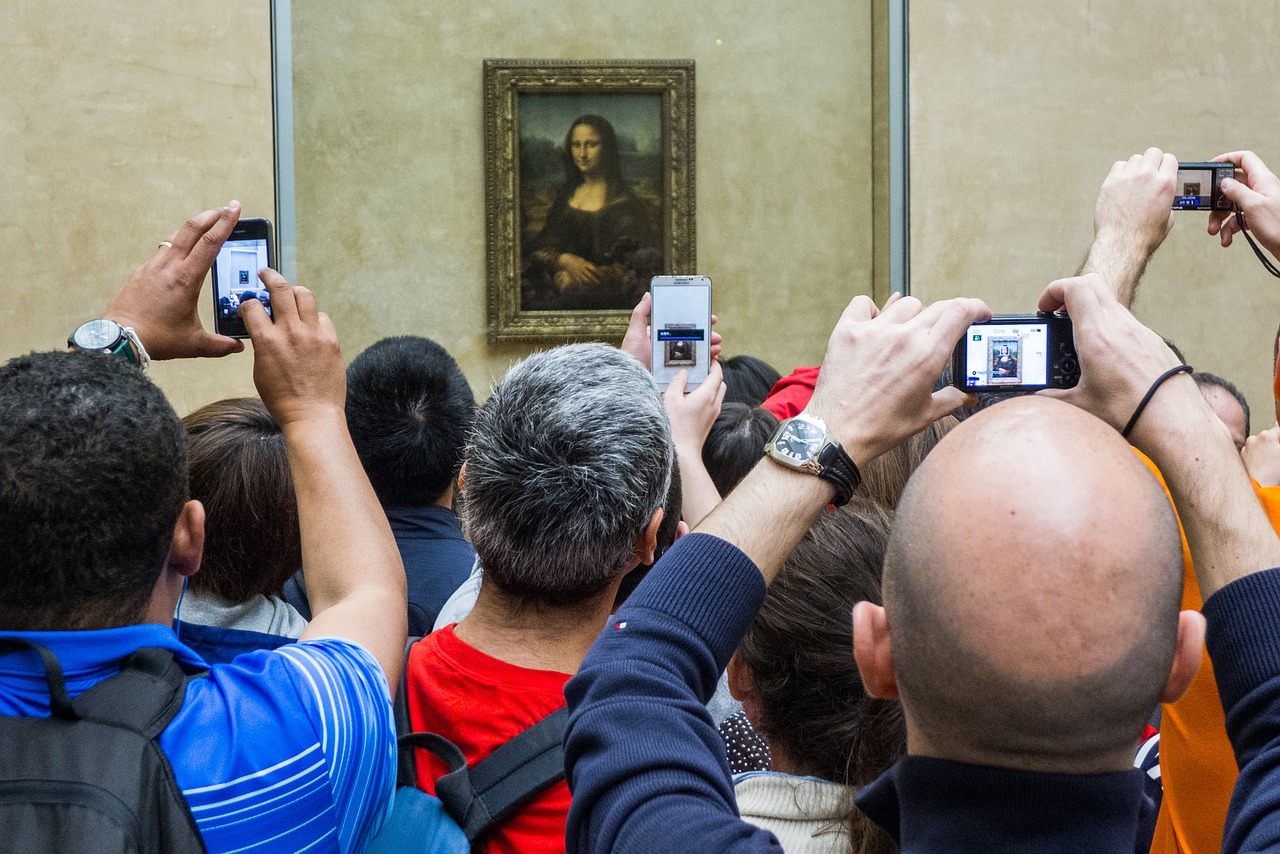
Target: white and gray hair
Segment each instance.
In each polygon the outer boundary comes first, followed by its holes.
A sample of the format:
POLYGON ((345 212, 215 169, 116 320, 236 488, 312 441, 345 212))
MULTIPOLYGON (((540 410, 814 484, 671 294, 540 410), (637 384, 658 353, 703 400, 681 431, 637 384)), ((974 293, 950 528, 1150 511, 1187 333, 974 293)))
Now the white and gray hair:
POLYGON ((554 606, 573 605, 600 592, 629 565, 638 537, 667 496, 674 459, 670 427, 657 386, 638 361, 604 344, 576 344, 537 353, 513 366, 478 413, 466 455, 464 526, 489 580, 507 595, 554 606))

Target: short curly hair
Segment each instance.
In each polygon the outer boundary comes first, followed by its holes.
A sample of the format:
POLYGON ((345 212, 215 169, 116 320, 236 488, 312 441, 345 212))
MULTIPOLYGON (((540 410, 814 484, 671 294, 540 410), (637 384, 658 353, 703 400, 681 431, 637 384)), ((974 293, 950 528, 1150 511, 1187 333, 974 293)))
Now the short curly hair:
POLYGON ((186 441, 182 425, 161 391, 134 366, 98 353, 52 352, 21 356, 0 367, 0 537, 7 551, 0 575, 0 628, 8 630, 66 630, 108 628, 136 623, 141 619, 170 548, 175 523, 188 496, 186 441))

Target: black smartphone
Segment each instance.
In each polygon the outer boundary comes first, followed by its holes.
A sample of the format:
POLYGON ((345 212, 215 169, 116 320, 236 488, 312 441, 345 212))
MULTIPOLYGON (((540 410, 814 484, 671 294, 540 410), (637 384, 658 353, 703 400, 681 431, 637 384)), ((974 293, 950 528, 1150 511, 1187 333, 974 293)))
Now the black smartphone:
POLYGON ((656 276, 651 281, 651 308, 650 321, 652 354, 651 371, 660 388, 665 389, 680 369, 688 371, 687 391, 693 391, 706 380, 710 364, 711 278, 704 276, 656 276))
POLYGON ((953 355, 952 368, 953 384, 966 391, 981 393, 1038 390, 1048 388, 1072 388, 1079 382, 1079 365, 1074 345, 1071 320, 1064 314, 1041 313, 1028 315, 998 315, 985 322, 971 325, 957 345, 953 355))
POLYGON ((1233 203, 1221 193, 1220 186, 1222 179, 1234 177, 1234 165, 1229 162, 1209 162, 1179 162, 1175 194, 1172 210, 1220 210, 1229 211, 1234 209, 1233 203))
POLYGON ((215 329, 217 334, 240 338, 248 337, 247 331, 238 313, 240 303, 247 299, 258 299, 271 315, 270 296, 257 274, 260 269, 273 266, 271 222, 264 218, 242 218, 238 223, 216 257, 212 268, 215 329))

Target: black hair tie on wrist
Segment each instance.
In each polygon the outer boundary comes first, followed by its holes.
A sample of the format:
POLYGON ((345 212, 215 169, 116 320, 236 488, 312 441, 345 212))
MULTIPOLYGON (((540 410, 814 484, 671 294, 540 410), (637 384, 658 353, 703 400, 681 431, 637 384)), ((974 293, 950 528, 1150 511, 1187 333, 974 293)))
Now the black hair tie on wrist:
POLYGON ((1190 365, 1181 364, 1161 374, 1154 382, 1137 406, 1131 418, 1121 432, 1122 437, 1127 439, 1139 418, 1161 385, 1174 376, 1182 372, 1192 373, 1193 369, 1190 365))

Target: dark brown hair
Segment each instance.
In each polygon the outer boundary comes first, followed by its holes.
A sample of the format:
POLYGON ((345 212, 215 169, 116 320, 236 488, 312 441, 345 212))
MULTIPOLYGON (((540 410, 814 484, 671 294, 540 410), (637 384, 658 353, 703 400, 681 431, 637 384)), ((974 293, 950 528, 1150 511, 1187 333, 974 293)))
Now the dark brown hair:
MULTIPOLYGON (((891 518, 882 505, 857 497, 847 507, 824 513, 794 550, 771 585, 757 617, 737 650, 752 675, 764 720, 753 723, 770 742, 781 747, 800 772, 857 788, 875 778, 905 752, 905 735, 898 702, 872 699, 863 688, 853 655, 851 608, 860 600, 880 601, 880 574, 891 518)), ((893 851, 892 840, 855 808, 850 797, 845 818, 854 852, 893 851)))
POLYGON ((285 581, 301 566, 301 542, 296 500, 283 434, 259 399, 237 398, 219 401, 196 410, 182 420, 187 432, 191 496, 203 503, 206 513, 205 547, 200 571, 191 577, 191 587, 239 604, 257 595, 280 595, 285 581))

